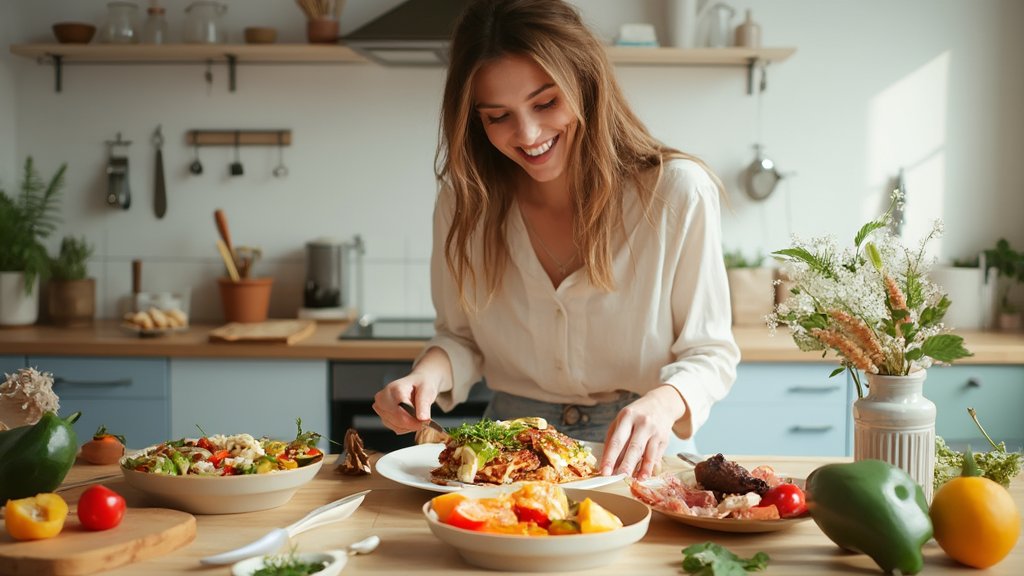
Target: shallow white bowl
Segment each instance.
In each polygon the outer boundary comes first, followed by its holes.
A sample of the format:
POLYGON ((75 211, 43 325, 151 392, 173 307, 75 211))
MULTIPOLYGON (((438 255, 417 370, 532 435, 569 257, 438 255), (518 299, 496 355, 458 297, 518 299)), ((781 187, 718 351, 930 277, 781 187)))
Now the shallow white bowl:
MULTIPOLYGON (((312 576, 332 576, 340 573, 347 563, 347 554, 343 551, 331 551, 329 552, 321 552, 299 553, 295 555, 298 560, 306 563, 321 562, 327 562, 325 569, 310 574, 312 576)), ((269 555, 250 558, 236 563, 232 567, 232 576, 251 576, 261 569, 265 567, 265 560, 272 556, 269 555)))
POLYGON ((144 493, 163 506, 197 514, 224 514, 248 512, 273 508, 287 503, 299 488, 313 479, 322 466, 322 461, 292 470, 277 471, 272 473, 217 477, 192 475, 186 476, 171 476, 147 473, 121 468, 126 481, 130 486, 144 493))
MULTIPOLYGON (((440 522, 432 509, 429 500, 422 508, 430 529, 439 539, 455 548, 466 562, 483 568, 508 571, 555 572, 583 570, 612 564, 625 548, 643 538, 649 526, 651 511, 646 505, 629 497, 591 490, 565 489, 570 500, 581 501, 588 497, 620 518, 625 526, 616 530, 598 533, 535 537, 487 533, 462 529, 440 522)), ((471 498, 489 497, 501 490, 509 491, 510 487, 468 488, 461 492, 471 498)))

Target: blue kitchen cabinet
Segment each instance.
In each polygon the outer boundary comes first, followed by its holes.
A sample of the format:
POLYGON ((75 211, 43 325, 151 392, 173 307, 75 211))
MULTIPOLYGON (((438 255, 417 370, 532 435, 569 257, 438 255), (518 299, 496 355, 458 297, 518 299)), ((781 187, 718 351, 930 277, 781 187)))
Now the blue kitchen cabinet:
POLYGON ((1006 441, 1008 449, 1020 450, 1024 444, 1024 418, 1021 414, 1024 409, 1024 365, 955 365, 951 366, 934 366, 930 368, 924 386, 924 396, 936 403, 936 433, 958 449, 964 449, 968 443, 975 451, 986 451, 991 448, 967 412, 967 407, 974 407, 987 433, 997 442, 1006 441))
POLYGON ((74 426, 80 444, 90 439, 100 425, 106 426, 111 433, 124 435, 129 448, 140 448, 166 440, 170 430, 168 361, 162 358, 63 357, 29 356, 28 365, 53 374, 54 390, 60 400, 60 415, 65 416, 79 410, 83 414, 74 426))
POLYGON ((0 378, 7 374, 11 374, 26 366, 26 358, 23 356, 0 356, 0 378))
MULTIPOLYGON (((194 359, 172 358, 170 362, 171 391, 171 437, 198 437, 200 426, 208 435, 248 433, 257 438, 264 436, 290 441, 296 434, 296 418, 301 418, 303 430, 317 432, 325 436, 319 447, 326 451, 329 432, 329 409, 328 364, 326 360, 194 359)), ((334 438, 340 443, 344 438, 334 438)))
POLYGON ((696 435, 697 449, 703 454, 723 453, 727 454, 803 456, 848 456, 851 412, 850 385, 843 376, 828 377, 833 367, 825 364, 790 363, 740 363, 736 381, 729 395, 712 408, 709 419, 696 435))

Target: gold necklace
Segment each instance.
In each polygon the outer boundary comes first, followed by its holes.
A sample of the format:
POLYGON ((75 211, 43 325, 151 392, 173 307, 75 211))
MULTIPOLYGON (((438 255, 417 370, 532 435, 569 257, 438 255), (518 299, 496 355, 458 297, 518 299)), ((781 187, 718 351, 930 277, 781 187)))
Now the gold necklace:
POLYGON ((574 253, 568 261, 563 264, 548 248, 541 237, 531 226, 524 212, 520 209, 520 214, 528 233, 537 239, 538 243, 545 254, 555 263, 562 279, 568 275, 568 268, 575 260, 577 255, 574 253))

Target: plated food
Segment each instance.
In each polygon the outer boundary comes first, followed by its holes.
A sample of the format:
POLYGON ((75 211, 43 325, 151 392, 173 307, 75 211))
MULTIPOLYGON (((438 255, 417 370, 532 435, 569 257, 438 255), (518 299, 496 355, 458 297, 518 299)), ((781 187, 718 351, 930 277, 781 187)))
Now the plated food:
POLYGON ((439 485, 455 481, 470 484, 510 484, 516 482, 538 480, 557 483, 571 482, 596 476, 596 458, 590 447, 559 432, 542 418, 534 417, 503 421, 484 419, 479 422, 448 429, 449 436, 438 458, 439 466, 431 471, 431 480, 439 485))
POLYGON ((759 466, 749 472, 740 465, 717 454, 700 463, 692 470, 661 475, 646 481, 630 481, 631 494, 655 510, 680 522, 698 527, 731 532, 759 532, 781 530, 808 519, 801 480, 777 475, 771 466, 759 466))
POLYGON ((204 436, 196 439, 188 438, 165 442, 121 458, 121 470, 128 484, 152 497, 162 505, 194 513, 207 514, 233 513, 269 509, 286 503, 299 487, 313 479, 322 465, 324 454, 316 447, 320 434, 313 432, 303 432, 299 421, 299 430, 295 439, 289 442, 265 438, 257 439, 248 434, 204 436))
MULTIPOLYGON (((470 564, 490 569, 556 573, 589 569, 614 563, 624 549, 643 538, 648 529, 651 512, 646 505, 630 497, 609 493, 589 490, 565 489, 567 501, 583 502, 589 500, 620 520, 623 526, 610 530, 554 536, 531 537, 524 535, 464 529, 440 521, 431 500, 424 504, 423 512, 431 532, 442 541, 454 547, 463 559, 470 564)), ((492 498, 518 490, 518 485, 470 487, 457 494, 469 499, 492 498)))

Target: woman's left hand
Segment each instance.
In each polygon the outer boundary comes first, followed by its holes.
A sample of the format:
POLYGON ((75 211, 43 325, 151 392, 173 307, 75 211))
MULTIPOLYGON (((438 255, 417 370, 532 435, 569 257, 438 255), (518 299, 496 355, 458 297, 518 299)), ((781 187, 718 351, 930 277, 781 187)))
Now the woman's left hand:
POLYGON ((670 385, 662 385, 646 394, 620 411, 609 427, 605 440, 604 453, 601 464, 601 475, 608 475, 622 473, 629 474, 641 480, 649 478, 665 452, 674 423, 685 414, 686 406, 680 394, 670 385))

